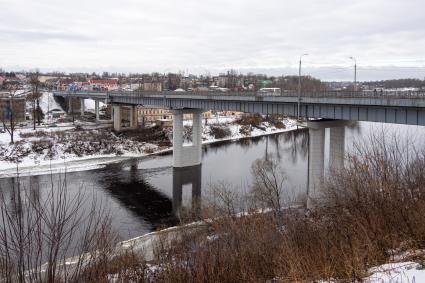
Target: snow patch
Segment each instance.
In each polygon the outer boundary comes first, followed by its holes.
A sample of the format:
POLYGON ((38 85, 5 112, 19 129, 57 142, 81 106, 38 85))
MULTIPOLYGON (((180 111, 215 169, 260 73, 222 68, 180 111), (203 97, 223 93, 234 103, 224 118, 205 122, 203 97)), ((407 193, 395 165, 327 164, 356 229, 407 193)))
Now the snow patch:
POLYGON ((421 282, 425 282, 425 265, 423 264, 412 262, 401 262, 397 263, 391 263, 382 265, 371 269, 370 272, 373 274, 366 278, 365 279, 366 282, 375 283, 404 283, 421 282))

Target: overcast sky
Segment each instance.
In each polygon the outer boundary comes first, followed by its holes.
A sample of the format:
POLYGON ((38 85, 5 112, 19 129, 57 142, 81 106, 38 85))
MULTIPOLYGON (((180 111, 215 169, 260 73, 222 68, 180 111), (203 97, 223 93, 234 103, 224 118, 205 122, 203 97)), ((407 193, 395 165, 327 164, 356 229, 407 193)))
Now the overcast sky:
POLYGON ((244 72, 252 71, 273 74, 292 74, 297 72, 297 64, 301 54, 308 53, 303 59, 303 73, 326 79, 348 80, 352 78, 353 63, 348 57, 353 56, 357 58, 359 80, 400 77, 425 77, 425 0, 265 0, 261 1, 241 0, 163 0, 159 1, 133 0, 0 0, 0 69, 30 69, 72 71, 168 72, 183 71, 194 73, 216 73, 231 68, 244 72))

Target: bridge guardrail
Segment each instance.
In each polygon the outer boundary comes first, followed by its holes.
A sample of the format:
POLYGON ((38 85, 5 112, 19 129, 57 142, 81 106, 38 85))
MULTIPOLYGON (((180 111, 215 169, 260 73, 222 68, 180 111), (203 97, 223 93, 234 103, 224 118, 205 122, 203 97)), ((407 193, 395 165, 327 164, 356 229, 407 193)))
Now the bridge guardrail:
MULTIPOLYGON (((294 91, 284 91, 280 93, 271 93, 245 92, 208 92, 204 91, 202 92, 196 91, 184 92, 164 91, 160 92, 148 91, 80 91, 62 91, 68 95, 77 95, 104 94, 108 97, 116 95, 134 96, 141 97, 145 95, 154 95, 166 97, 168 95, 186 95, 211 96, 245 96, 256 97, 256 100, 260 101, 265 97, 298 97, 298 92, 294 91)), ((423 91, 329 91, 307 92, 302 92, 300 96, 302 97, 333 98, 411 98, 425 99, 425 90, 423 91)))
MULTIPOLYGON (((341 97, 344 98, 425 98, 425 91, 376 91, 378 92, 370 91, 330 91, 324 91, 320 92, 302 92, 301 97, 335 98, 341 97)), ((132 96, 155 95, 161 96, 172 95, 188 95, 211 96, 244 96, 267 97, 298 97, 298 93, 294 91, 283 92, 277 95, 273 93, 274 94, 251 92, 181 92, 166 91, 160 92, 140 91, 130 92, 118 92, 109 92, 110 95, 123 95, 132 96)))

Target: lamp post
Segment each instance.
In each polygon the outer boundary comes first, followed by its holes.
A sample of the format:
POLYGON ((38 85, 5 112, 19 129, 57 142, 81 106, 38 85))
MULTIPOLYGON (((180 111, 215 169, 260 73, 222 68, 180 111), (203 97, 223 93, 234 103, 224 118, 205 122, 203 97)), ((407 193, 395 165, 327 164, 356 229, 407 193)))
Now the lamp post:
POLYGON ((300 112, 301 94, 301 72, 302 58, 303 56, 307 56, 309 54, 302 54, 300 57, 299 61, 299 65, 298 82, 298 96, 297 113, 297 120, 299 123, 300 119, 300 112))
POLYGON ((354 91, 357 91, 357 73, 356 75, 357 71, 357 62, 355 57, 352 56, 348 58, 354 61, 354 91))

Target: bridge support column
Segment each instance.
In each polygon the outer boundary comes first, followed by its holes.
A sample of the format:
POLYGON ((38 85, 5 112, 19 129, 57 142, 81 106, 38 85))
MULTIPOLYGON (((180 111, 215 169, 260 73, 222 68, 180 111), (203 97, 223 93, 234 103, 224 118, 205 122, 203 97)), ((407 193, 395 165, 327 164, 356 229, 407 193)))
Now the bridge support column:
POLYGON ((132 129, 136 129, 138 126, 138 118, 137 107, 133 105, 134 106, 130 106, 130 113, 129 117, 130 123, 130 128, 132 129))
POLYGON ((85 105, 84 100, 86 99, 82 98, 80 99, 81 111, 81 116, 84 116, 85 112, 85 105))
POLYGON ((321 197, 325 170, 324 171, 325 165, 325 129, 329 128, 329 169, 336 169, 343 168, 344 164, 345 146, 345 127, 350 121, 334 120, 319 120, 317 121, 308 121, 307 126, 309 129, 309 139, 308 172, 307 205, 308 208, 314 207, 315 203, 320 201, 321 197))
POLYGON ((70 96, 67 97, 68 107, 68 114, 73 114, 77 112, 78 112, 78 104, 77 102, 79 101, 78 98, 76 99, 70 96))
POLYGON ((73 111, 72 103, 72 99, 71 97, 67 97, 68 101, 68 112, 70 115, 73 111))
POLYGON ((96 122, 99 122, 100 121, 99 108, 99 100, 95 100, 95 110, 96 122))
POLYGON ((330 138, 329 142, 330 146, 329 157, 329 168, 332 169, 332 168, 336 169, 336 170, 344 167, 345 145, 345 127, 343 126, 341 127, 334 127, 330 128, 330 138))
POLYGON ((179 216, 180 210, 182 204, 183 186, 187 184, 192 184, 192 196, 191 194, 192 202, 192 210, 195 216, 198 217, 200 216, 201 206, 202 166, 203 165, 195 165, 197 166, 184 167, 180 168, 176 167, 173 167, 173 211, 176 216, 179 216))
POLYGON ((117 105, 113 105, 112 110, 112 114, 114 131, 116 131, 118 132, 122 130, 122 125, 121 110, 121 106, 117 105))
POLYGON ((201 164, 202 154, 202 110, 197 110, 191 109, 189 110, 173 110, 173 167, 184 167, 197 165, 201 164), (193 116, 192 145, 183 146, 183 115, 185 113, 194 115, 193 116))
POLYGON ((309 131, 309 139, 308 174, 308 194, 307 207, 311 207, 314 200, 320 198, 321 188, 322 184, 324 175, 324 155, 325 133, 325 127, 323 127, 319 124, 314 122, 312 123, 308 123, 309 131))

